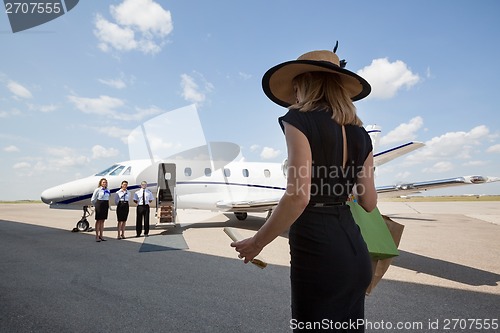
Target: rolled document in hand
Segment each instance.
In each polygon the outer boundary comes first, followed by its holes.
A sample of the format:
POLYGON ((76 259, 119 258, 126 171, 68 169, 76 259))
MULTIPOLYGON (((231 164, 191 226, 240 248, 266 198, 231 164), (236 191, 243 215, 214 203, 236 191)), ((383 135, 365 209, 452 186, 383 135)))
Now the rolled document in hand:
MULTIPOLYGON (((233 228, 229 227, 225 227, 224 231, 234 242, 239 241, 243 239, 243 237, 233 228)), ((261 258, 256 257, 250 262, 253 264, 262 269, 264 269, 267 265, 267 263, 261 258)))

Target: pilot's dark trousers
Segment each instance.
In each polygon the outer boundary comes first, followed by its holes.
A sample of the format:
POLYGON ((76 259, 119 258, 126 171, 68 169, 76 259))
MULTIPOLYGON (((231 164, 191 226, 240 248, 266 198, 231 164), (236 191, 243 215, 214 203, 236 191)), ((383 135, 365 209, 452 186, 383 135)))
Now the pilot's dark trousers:
POLYGON ((139 205, 137 206, 136 219, 136 236, 140 236, 142 232, 142 228, 143 222, 144 220, 144 234, 148 236, 149 230, 149 224, 150 206, 148 205, 139 205))

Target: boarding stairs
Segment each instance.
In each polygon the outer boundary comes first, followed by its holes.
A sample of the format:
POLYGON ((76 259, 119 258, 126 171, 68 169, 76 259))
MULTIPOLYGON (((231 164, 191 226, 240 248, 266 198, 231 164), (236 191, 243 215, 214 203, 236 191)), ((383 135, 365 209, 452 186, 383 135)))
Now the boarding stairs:
POLYGON ((158 180, 156 201, 156 214, 157 222, 155 226, 158 228, 163 228, 174 227, 177 225, 176 220, 176 167, 175 163, 160 163, 158 167, 158 180))

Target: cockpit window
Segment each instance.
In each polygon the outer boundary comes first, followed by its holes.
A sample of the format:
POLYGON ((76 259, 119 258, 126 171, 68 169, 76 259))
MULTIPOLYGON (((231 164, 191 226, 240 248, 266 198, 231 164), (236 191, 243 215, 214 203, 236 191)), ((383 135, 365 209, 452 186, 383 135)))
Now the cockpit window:
POLYGON ((116 164, 112 166, 94 175, 97 176, 102 176, 106 175, 113 170, 119 166, 116 164))
POLYGON ((125 167, 126 166, 120 166, 114 170, 109 174, 112 176, 119 175, 121 172, 125 167))
POLYGON ((131 173, 131 167, 130 166, 124 171, 123 175, 130 175, 131 173))

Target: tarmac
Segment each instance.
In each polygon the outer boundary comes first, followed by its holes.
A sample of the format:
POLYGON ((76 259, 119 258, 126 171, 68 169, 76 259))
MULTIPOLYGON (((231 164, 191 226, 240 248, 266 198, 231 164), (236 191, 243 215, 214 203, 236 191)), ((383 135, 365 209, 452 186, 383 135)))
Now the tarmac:
MULTIPOLYGON (((260 255, 269 265, 263 270, 251 264, 244 265, 230 245, 231 239, 222 231, 225 226, 235 227, 243 236, 251 236, 264 222, 265 214, 250 214, 245 221, 239 221, 231 214, 191 210, 178 210, 179 227, 168 229, 154 229, 155 218, 152 210, 150 238, 135 238, 135 209, 131 209, 124 240, 117 240, 115 211, 111 211, 105 225, 104 237, 109 241, 96 243, 94 232, 71 232, 81 215, 80 211, 50 209, 44 204, 29 203, 13 204, 0 204, 0 332, 291 332, 290 309, 289 252, 287 234, 282 235, 266 247, 260 255)), ((378 206, 381 212, 405 227, 399 248, 400 252, 381 281, 366 299, 366 332, 499 332, 500 325, 500 202, 380 202, 378 206)), ((89 219, 93 227, 92 215, 89 219)))

